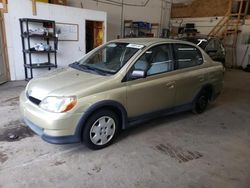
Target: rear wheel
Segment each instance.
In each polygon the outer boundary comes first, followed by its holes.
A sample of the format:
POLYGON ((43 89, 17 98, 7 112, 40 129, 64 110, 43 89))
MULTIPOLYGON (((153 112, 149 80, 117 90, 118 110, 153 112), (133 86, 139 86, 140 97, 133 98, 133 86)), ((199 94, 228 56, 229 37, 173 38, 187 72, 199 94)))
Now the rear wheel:
POLYGON ((205 91, 204 91, 200 93, 196 99, 194 104, 193 111, 194 113, 199 114, 203 113, 206 109, 208 105, 209 101, 209 94, 205 91))
POLYGON ((112 111, 108 110, 100 110, 95 113, 87 120, 83 133, 83 140, 86 146, 91 149, 101 149, 110 145, 117 135, 117 134, 119 130, 119 119, 117 115, 112 111))

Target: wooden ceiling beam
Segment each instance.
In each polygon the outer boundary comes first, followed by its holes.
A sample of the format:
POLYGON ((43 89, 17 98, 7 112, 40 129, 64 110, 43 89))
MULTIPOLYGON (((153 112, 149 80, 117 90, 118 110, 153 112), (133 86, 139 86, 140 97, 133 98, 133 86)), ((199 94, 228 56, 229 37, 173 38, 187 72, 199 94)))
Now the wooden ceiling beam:
POLYGON ((37 0, 32 0, 32 13, 34 16, 37 15, 36 1, 37 0))
POLYGON ((7 0, 2 0, 3 10, 4 13, 8 13, 8 11, 7 0))

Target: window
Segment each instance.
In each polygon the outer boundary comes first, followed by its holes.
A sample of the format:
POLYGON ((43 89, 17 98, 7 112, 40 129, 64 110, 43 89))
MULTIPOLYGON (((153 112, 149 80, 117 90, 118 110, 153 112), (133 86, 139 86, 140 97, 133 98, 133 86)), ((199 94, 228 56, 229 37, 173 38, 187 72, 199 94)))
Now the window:
POLYGON ((191 67, 195 66, 200 65, 203 63, 203 60, 201 52, 195 47, 190 45, 184 44, 176 44, 175 47, 176 56, 178 65, 178 69, 188 68, 191 67))
POLYGON ((171 45, 167 44, 163 44, 165 45, 161 45, 153 47, 145 52, 134 65, 133 68, 133 70, 142 70, 146 72, 147 72, 147 76, 149 76, 167 72, 174 70, 174 62, 172 56, 171 45))
POLYGON ((220 42, 219 41, 215 39, 211 39, 206 47, 205 51, 216 51, 220 50, 221 46, 220 47, 220 42))
POLYGON ((216 44, 214 39, 213 39, 209 40, 209 41, 205 49, 207 51, 216 49, 216 44))

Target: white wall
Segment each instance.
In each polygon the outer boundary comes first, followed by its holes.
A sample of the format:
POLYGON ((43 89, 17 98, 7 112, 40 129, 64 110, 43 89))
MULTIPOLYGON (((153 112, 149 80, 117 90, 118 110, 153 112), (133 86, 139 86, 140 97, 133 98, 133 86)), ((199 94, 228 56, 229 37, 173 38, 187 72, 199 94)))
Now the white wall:
MULTIPOLYGON (((142 7, 124 6, 124 20, 144 21, 146 22, 155 23, 159 23, 163 25, 163 27, 169 26, 168 25, 170 10, 171 6, 169 4, 165 5, 164 4, 162 5, 163 0, 150 0, 146 7, 142 7), (161 19, 161 15, 163 15, 164 19, 161 19)), ((107 39, 110 40, 117 38, 117 35, 120 35, 121 31, 121 10, 122 10, 121 6, 117 6, 106 4, 99 2, 98 3, 92 0, 68 0, 68 5, 71 6, 77 7, 81 7, 81 2, 83 6, 83 7, 89 9, 105 11, 107 12, 108 34, 107 39)), ((124 0, 124 3, 130 3, 140 5, 145 4, 143 3, 147 0, 124 0)), ((121 2, 121 0, 116 0, 117 2, 121 2)), ((183 0, 186 1, 191 1, 189 0, 183 0)), ((166 0, 163 1, 166 2, 166 0)))
MULTIPOLYGON (((58 67, 65 66, 81 58, 85 53, 85 20, 93 20, 104 21, 105 27, 106 29, 106 23, 107 15, 105 12, 89 10, 85 9, 74 8, 65 6, 54 5, 42 3, 37 3, 37 16, 32 16, 32 5, 30 0, 8 0, 8 12, 4 16, 5 20, 7 43, 9 62, 10 68, 11 80, 20 80, 24 79, 23 56, 22 51, 22 47, 20 33, 20 29, 19 18, 29 18, 44 19, 55 20, 56 22, 71 23, 79 25, 79 41, 74 42, 66 41, 59 41, 59 48, 57 56, 58 60, 58 67)), ((46 73, 48 73, 48 69, 38 70, 34 70, 35 75, 40 75, 46 73)), ((41 61, 40 56, 35 56, 33 60, 41 61)), ((105 31, 105 42, 106 40, 106 35, 107 31, 105 31)))
MULTIPOLYGON (((107 40, 109 40, 116 39, 118 34, 120 34, 120 25, 119 27, 120 20, 121 8, 116 6, 109 5, 97 3, 92 1, 84 1, 83 5, 85 9, 90 9, 94 10, 103 11, 107 12, 107 21, 108 19, 107 26, 107 40), (118 28, 117 26, 118 23, 118 28)), ((69 7, 70 6, 77 7, 81 7, 81 0, 72 0, 68 2, 69 7)))
POLYGON ((250 61, 250 44, 247 44, 248 40, 250 36, 250 20, 246 20, 245 25, 241 26, 239 30, 241 30, 241 33, 239 34, 237 46, 237 64, 245 68, 250 61))

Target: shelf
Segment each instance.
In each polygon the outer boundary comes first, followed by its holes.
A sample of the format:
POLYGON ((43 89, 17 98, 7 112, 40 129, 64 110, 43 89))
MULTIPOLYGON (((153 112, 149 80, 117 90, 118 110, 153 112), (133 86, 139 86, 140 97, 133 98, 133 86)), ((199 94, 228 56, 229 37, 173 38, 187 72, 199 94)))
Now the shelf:
POLYGON ((156 27, 158 27, 156 28, 160 27, 160 24, 158 23, 151 23, 151 27, 152 29, 156 27))
POLYGON ((55 21, 49 20, 44 20, 36 19, 24 18, 19 20, 23 22, 25 21, 27 22, 31 22, 44 23, 55 23, 55 21))
POLYGON ((23 50, 24 53, 56 53, 56 50, 45 51, 41 51, 29 50, 23 50))
POLYGON ((159 34, 159 30, 160 24, 158 23, 151 23, 143 21, 142 21, 124 20, 123 36, 126 38, 129 37, 129 38, 131 37, 135 38, 140 37, 155 37, 159 34))
POLYGON ((21 32, 20 35, 22 42, 22 46, 23 58, 24 64, 25 80, 29 80, 33 78, 33 69, 46 69, 51 70, 51 68, 57 68, 57 53, 56 48, 58 39, 55 35, 56 31, 55 25, 55 21, 53 20, 45 20, 35 19, 25 18, 21 18, 20 20, 19 18, 20 24, 20 28, 21 32), (36 51, 34 46, 31 46, 31 44, 35 43, 39 42, 38 41, 42 43, 45 41, 46 45, 50 45, 50 50, 46 51, 47 50, 41 51, 36 51), (37 63, 33 63, 33 59, 35 59, 31 57, 39 55, 40 56, 45 56, 45 62, 37 63), (33 31, 29 29, 35 27, 39 28, 41 27, 49 29, 47 32, 38 30, 33 31))
POLYGON ((124 23, 133 23, 133 20, 124 20, 124 23))
POLYGON ((30 65, 31 64, 25 64, 24 66, 27 68, 48 68, 55 67, 56 69, 57 65, 50 63, 44 62, 46 63, 38 63, 30 65))
POLYGON ((36 38, 51 39, 56 39, 57 37, 52 35, 48 35, 47 37, 47 35, 35 34, 28 34, 30 35, 26 34, 22 34, 21 36, 25 38, 31 37, 29 38, 36 38))

